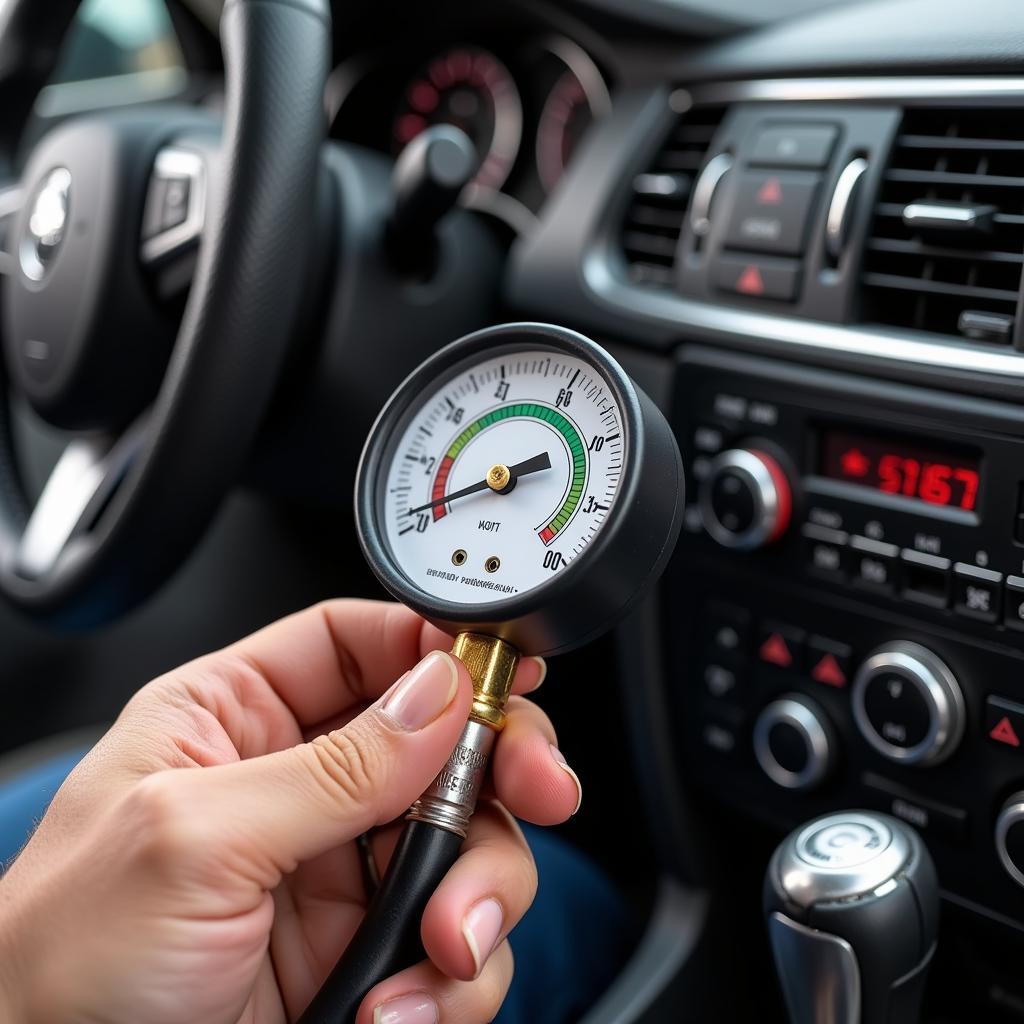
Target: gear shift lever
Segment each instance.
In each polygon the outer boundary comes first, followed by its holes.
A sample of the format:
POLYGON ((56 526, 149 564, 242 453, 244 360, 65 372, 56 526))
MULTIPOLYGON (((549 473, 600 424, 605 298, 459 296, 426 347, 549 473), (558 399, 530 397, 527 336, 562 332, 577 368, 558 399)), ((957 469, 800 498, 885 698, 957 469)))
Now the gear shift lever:
POLYGON ((775 962, 792 1024, 910 1024, 918 1019, 927 968, 935 949, 938 915, 938 886, 933 862, 918 835, 902 822, 881 813, 854 811, 826 815, 798 828, 779 845, 769 865, 764 890, 766 920, 775 962))

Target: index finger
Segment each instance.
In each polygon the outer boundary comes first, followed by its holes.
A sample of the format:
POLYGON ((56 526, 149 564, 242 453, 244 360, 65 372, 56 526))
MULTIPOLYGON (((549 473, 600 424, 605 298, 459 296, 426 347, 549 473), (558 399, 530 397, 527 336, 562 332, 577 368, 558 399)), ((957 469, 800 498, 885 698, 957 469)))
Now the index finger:
MULTIPOLYGON (((391 602, 345 599, 324 602, 274 623, 226 649, 252 665, 293 714, 300 727, 307 728, 332 719, 356 706, 376 699, 404 673, 432 650, 451 650, 452 638, 402 605, 391 602)), ((545 672, 542 660, 527 658, 521 661, 513 690, 526 693, 540 684, 545 672)))

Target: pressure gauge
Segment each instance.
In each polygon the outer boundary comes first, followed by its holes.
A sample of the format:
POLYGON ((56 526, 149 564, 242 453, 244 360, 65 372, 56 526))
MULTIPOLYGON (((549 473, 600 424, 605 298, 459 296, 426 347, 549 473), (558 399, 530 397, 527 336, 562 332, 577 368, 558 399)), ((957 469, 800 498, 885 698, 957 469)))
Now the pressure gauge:
POLYGON ((360 539, 372 568, 394 596, 452 634, 469 630, 499 637, 527 653, 552 654, 573 648, 607 629, 633 606, 664 567, 678 534, 684 480, 678 449, 662 414, 603 349, 577 333, 546 325, 512 324, 479 332, 448 346, 415 371, 399 388, 373 427, 359 468, 356 502, 360 539))

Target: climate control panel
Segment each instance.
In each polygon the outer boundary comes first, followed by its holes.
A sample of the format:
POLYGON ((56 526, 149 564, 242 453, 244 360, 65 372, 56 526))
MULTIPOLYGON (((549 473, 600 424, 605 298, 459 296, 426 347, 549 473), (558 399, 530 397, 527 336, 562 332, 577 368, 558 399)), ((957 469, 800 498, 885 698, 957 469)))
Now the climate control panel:
POLYGON ((688 635, 668 648, 680 770, 733 812, 781 831, 822 812, 858 806, 885 811, 913 824, 928 841, 947 894, 974 909, 1024 922, 1024 411, 1006 403, 975 401, 724 353, 691 350, 683 356, 674 419, 687 466, 689 497, 684 533, 668 577, 665 633, 675 641, 684 625, 688 635))

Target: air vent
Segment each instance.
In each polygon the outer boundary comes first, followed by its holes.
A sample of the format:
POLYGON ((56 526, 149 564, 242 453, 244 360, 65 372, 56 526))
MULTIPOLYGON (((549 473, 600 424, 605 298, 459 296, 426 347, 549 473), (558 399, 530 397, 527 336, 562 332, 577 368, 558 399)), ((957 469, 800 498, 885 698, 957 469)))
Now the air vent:
POLYGON ((720 106, 699 106, 682 115, 646 170, 634 179, 632 196, 623 224, 621 242, 630 278, 634 283, 664 287, 672 284, 675 255, 694 181, 715 133, 725 114, 725 108, 720 106))
POLYGON ((1017 110, 923 109, 906 111, 879 194, 872 232, 867 240, 862 281, 863 320, 958 337, 984 343, 1007 344, 1013 341, 1024 262, 1024 124, 1017 110))

